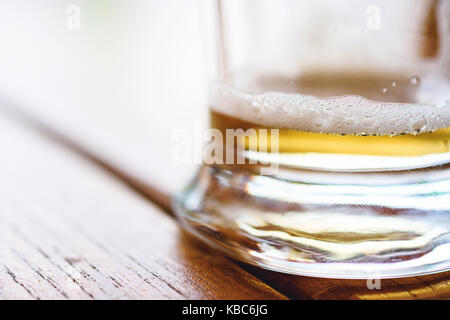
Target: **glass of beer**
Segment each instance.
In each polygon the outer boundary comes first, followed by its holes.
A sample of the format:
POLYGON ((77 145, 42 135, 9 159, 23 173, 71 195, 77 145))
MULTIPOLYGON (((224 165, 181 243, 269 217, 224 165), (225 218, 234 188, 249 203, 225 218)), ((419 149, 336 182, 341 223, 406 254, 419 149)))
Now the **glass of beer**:
POLYGON ((300 275, 337 278, 404 277, 445 271, 450 269, 450 0, 413 0, 363 0, 216 0, 215 5, 215 29, 217 54, 216 73, 210 84, 210 141, 205 148, 204 164, 191 184, 174 200, 174 207, 184 226, 191 232, 235 258, 268 269, 300 275))

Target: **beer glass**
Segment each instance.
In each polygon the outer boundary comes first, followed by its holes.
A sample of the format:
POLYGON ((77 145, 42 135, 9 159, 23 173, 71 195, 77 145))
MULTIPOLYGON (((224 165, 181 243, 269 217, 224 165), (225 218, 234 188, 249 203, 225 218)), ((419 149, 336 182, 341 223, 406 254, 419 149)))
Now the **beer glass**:
POLYGON ((208 147, 209 154, 195 179, 174 201, 174 207, 184 226, 196 235, 235 258, 268 269, 300 275, 337 278, 403 277, 444 271, 450 268, 450 0, 370 0, 224 0, 217 0, 215 10, 217 57, 217 72, 210 86, 211 143, 208 147))

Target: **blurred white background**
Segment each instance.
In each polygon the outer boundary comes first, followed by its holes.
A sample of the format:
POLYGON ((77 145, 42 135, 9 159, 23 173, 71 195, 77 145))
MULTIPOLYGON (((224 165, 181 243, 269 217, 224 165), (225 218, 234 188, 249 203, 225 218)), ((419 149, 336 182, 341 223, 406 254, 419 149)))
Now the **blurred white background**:
POLYGON ((178 188, 181 181, 186 181, 195 169, 195 165, 180 165, 171 161, 174 143, 173 134, 177 129, 194 130, 197 125, 205 126, 207 115, 205 98, 207 58, 205 52, 203 29, 207 28, 204 23, 201 0, 1 0, 0 5, 0 101, 11 101, 71 136, 94 152, 144 180, 171 190, 178 188), (72 4, 80 8, 80 29, 67 27, 74 12, 68 10, 72 4), (179 182, 167 181, 169 176, 177 177, 179 182))

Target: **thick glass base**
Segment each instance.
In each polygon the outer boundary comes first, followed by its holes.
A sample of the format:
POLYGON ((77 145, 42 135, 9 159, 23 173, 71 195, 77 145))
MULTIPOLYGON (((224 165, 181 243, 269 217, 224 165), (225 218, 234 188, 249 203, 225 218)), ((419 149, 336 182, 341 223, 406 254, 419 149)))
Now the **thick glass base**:
POLYGON ((203 166, 192 184, 174 200, 174 208, 186 229, 237 259, 271 270, 300 275, 330 278, 355 279, 372 279, 415 276, 450 270, 450 167, 444 165, 425 169, 390 172, 329 172, 281 169, 273 176, 262 176, 251 167, 237 166, 203 166))

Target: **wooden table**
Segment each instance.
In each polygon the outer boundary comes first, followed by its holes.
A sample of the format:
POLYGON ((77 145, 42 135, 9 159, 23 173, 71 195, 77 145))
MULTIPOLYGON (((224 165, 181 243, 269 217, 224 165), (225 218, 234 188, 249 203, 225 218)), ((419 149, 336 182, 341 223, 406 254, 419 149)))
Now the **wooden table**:
POLYGON ((86 147, 70 134, 41 121, 32 114, 3 106, 0 110, 0 261, 0 299, 431 299, 450 298, 450 273, 403 279, 381 280, 381 289, 368 290, 365 280, 330 280, 286 275, 256 268, 231 260, 208 248, 181 230, 169 207, 170 195, 161 187, 137 180, 133 175, 102 158, 101 152, 97 153, 86 147))

